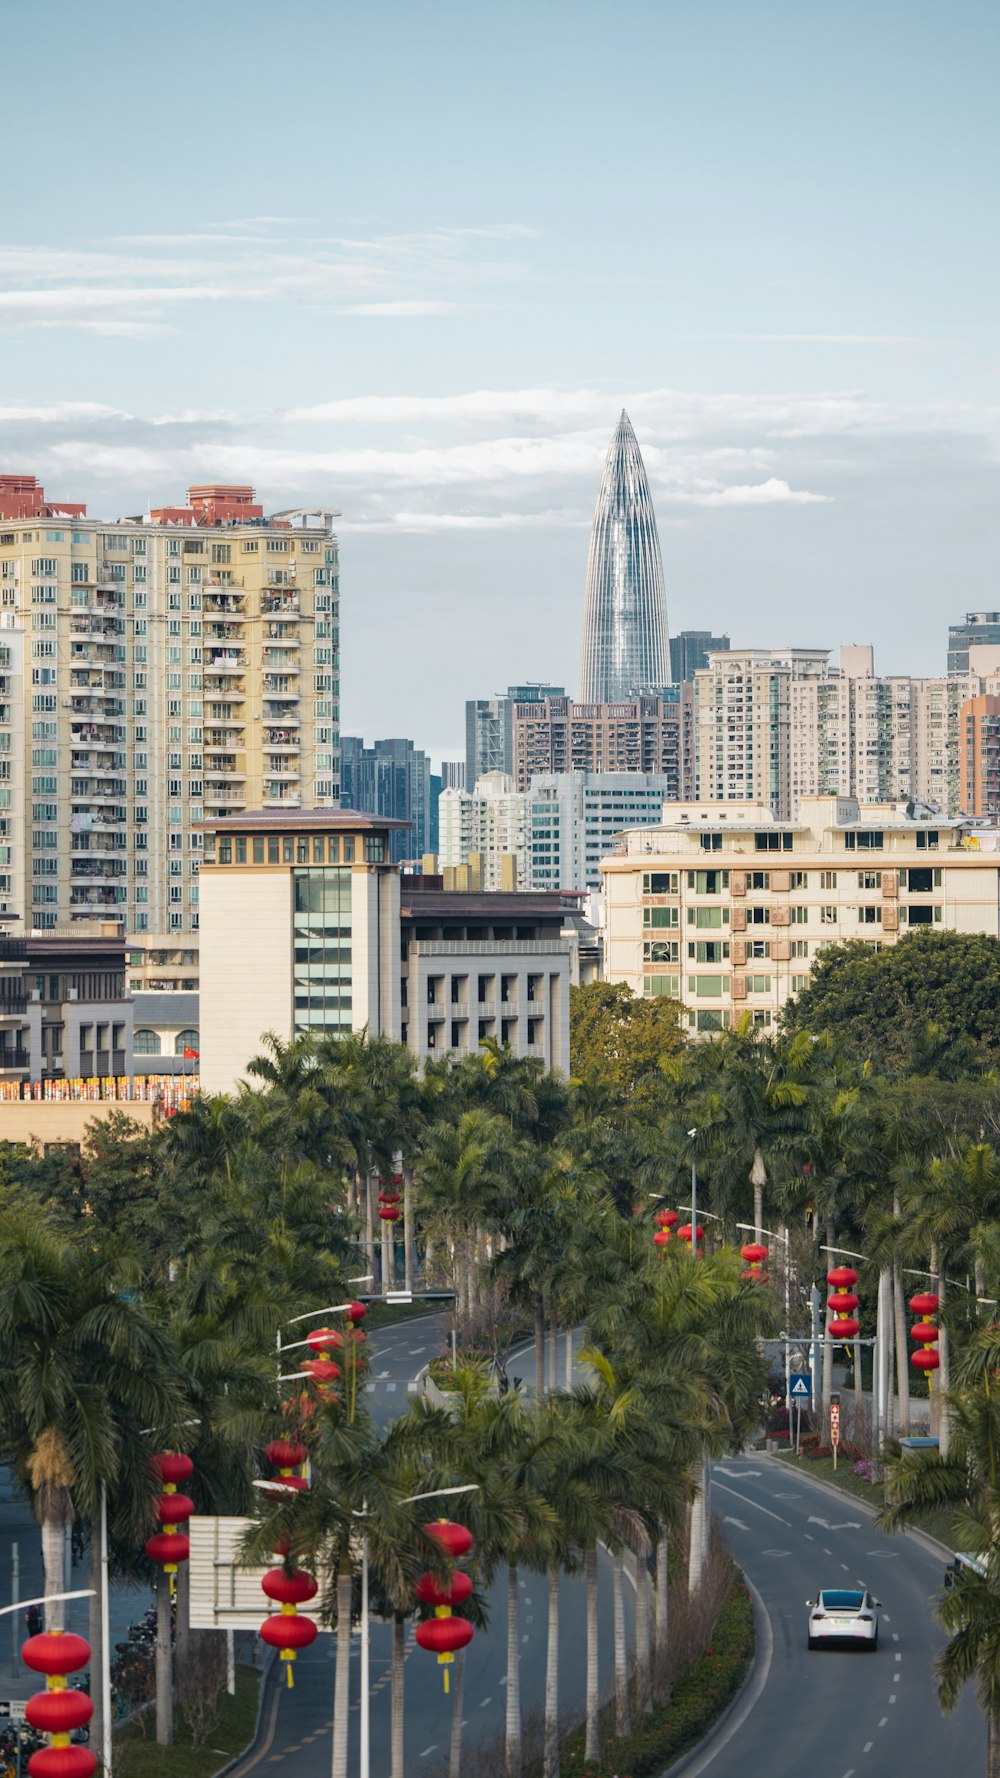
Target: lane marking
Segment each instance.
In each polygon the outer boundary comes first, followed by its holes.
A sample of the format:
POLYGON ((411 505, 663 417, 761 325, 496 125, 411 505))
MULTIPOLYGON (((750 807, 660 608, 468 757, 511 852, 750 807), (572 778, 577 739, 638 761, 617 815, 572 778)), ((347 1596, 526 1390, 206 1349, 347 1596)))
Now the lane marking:
POLYGON ((488 1706, 492 1702, 490 1697, 483 1699, 479 1707, 484 1708, 488 1706))
POLYGON ((420 1756, 422 1758, 427 1757, 436 1750, 437 1744, 433 1744, 422 1752, 420 1756))
MULTIPOLYGON (((773 1659, 774 1641, 772 1624, 762 1597, 748 1576, 743 1576, 754 1603, 756 1624, 761 1633, 761 1658, 759 1667, 742 1697, 741 1705, 708 1747, 685 1772, 685 1778, 699 1778, 740 1731, 758 1702, 767 1684, 773 1659)), ((853 1778, 849 1772, 844 1778, 853 1778)))
POLYGON ((811 1534, 805 1533, 804 1536, 807 1541, 815 1542, 815 1538, 811 1534))
POLYGON ((750 1497, 744 1495, 714 1480, 714 1487, 719 1491, 727 1493, 749 1505, 760 1512, 791 1528, 791 1522, 761 1505, 750 1497))
POLYGON ((833 1552, 829 1549, 824 1546, 824 1553, 827 1555, 832 1557, 833 1552))
POLYGON ((396 1392, 397 1388, 396 1382, 390 1380, 386 1386, 388 1393, 396 1392))
POLYGON ((894 1705, 896 1701, 897 1694, 891 1694, 889 1698, 889 1704, 894 1705))
POLYGON ((872 1750, 874 1743, 871 1741, 865 1744, 863 1751, 866 1754, 872 1750))
POLYGON ((885 1727, 888 1721, 888 1717, 883 1717, 880 1721, 878 1726, 881 1728, 885 1727))

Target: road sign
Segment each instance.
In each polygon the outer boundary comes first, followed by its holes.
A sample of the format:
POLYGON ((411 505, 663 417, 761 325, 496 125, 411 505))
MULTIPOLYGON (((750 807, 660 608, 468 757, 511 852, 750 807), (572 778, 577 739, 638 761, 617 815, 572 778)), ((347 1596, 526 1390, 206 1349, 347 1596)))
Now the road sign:
POLYGON ((792 1400, 808 1400, 811 1396, 811 1377, 809 1373, 801 1374, 792 1373, 790 1380, 790 1395, 792 1400))
POLYGON ((26 1700, 0 1700, 0 1719, 16 1723, 25 1723, 26 1700))
POLYGON ((831 1445, 835 1448, 840 1444, 840 1399, 839 1394, 831 1394, 830 1419, 830 1425, 831 1445))

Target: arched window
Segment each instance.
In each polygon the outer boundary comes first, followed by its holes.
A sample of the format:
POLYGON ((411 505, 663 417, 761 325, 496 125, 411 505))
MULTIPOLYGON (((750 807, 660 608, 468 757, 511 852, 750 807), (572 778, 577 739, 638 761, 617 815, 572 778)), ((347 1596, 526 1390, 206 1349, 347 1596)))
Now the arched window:
POLYGON ((193 1028, 189 1028, 179 1032, 175 1040, 174 1054, 182 1057, 190 1051, 189 1059, 197 1059, 199 1051, 199 1031, 193 1028))
POLYGON ((134 1031, 133 1052, 137 1055, 161 1055, 161 1041, 159 1035, 153 1030, 146 1028, 139 1028, 134 1031))

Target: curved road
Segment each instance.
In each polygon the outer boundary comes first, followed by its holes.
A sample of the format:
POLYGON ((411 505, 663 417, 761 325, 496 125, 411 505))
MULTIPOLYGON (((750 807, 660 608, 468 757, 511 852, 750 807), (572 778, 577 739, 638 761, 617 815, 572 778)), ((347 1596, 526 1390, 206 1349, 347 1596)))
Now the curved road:
POLYGON ((754 1455, 713 1466, 713 1506, 724 1522, 733 1553, 758 1594, 768 1620, 771 1648, 768 1663, 766 1641, 757 1678, 716 1740, 681 1767, 687 1778, 707 1773, 714 1778, 867 1778, 938 1778, 945 1772, 972 1778, 985 1771, 986 1739, 984 1721, 970 1686, 951 1717, 941 1717, 936 1698, 934 1660, 945 1639, 932 1614, 944 1567, 942 1556, 912 1536, 885 1537, 853 1497, 823 1487, 785 1461, 754 1455), (879 1649, 873 1654, 852 1649, 806 1650, 806 1602, 820 1587, 868 1585, 882 1604, 879 1649))

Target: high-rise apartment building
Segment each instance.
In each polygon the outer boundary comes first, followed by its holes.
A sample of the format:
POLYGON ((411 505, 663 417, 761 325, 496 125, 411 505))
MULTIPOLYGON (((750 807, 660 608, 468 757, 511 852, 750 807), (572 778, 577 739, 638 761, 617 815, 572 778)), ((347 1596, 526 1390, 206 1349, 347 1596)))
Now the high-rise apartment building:
POLYGON ((495 772, 512 775, 514 771, 513 713, 517 704, 542 702, 551 697, 565 696, 564 687, 537 683, 527 683, 513 686, 489 699, 475 699, 466 701, 466 738, 465 787, 471 790, 481 776, 495 772))
POLYGON ((528 886, 533 889, 549 889, 581 893, 598 891, 601 886, 601 862, 627 830, 662 826, 667 778, 659 773, 574 771, 534 777, 526 800, 528 808, 528 886))
POLYGON ((442 791, 439 803, 439 829, 438 862, 440 870, 452 870, 465 865, 472 850, 473 793, 460 787, 450 787, 442 791))
POLYGON ((788 818, 792 801, 792 685, 800 679, 824 676, 829 650, 798 648, 772 649, 740 649, 710 655, 708 667, 696 671, 693 690, 695 796, 699 802, 749 802, 773 808, 777 818, 788 818))
POLYGON ((436 850, 433 833, 430 762, 427 755, 406 738, 377 740, 368 748, 360 737, 341 737, 341 807, 385 817, 406 824, 390 833, 390 859, 396 864, 405 859, 419 860, 425 852, 436 850))
POLYGON ((728 651, 731 645, 729 635, 715 636, 707 631, 685 630, 671 637, 669 647, 671 681, 676 684, 693 681, 695 672, 708 665, 710 653, 728 651))
POLYGON ((16 913, 31 928, 51 928, 75 919, 118 918, 130 934, 173 936, 198 930, 200 821, 249 807, 276 811, 335 801, 339 793, 339 564, 332 512, 296 510, 265 517, 250 487, 191 488, 185 504, 111 522, 88 519, 84 506, 50 501, 32 477, 0 477, 0 760, 0 912, 16 913))
POLYGON ((466 787, 466 761, 442 761, 441 770, 442 790, 466 787))
POLYGON ((961 707, 959 719, 959 784, 963 812, 970 816, 998 818, 1000 814, 1000 695, 985 693, 966 700, 961 707))
POLYGON ((949 626, 948 639, 947 670, 949 675, 959 675, 967 673, 973 665, 970 659, 970 649, 983 646, 1000 647, 1000 612, 967 612, 964 622, 949 626))
POLYGON ((587 704, 560 697, 514 705, 513 777, 518 790, 526 791, 535 775, 568 772, 631 772, 663 774, 666 782, 666 800, 674 800, 685 791, 687 780, 686 720, 691 698, 682 688, 670 687, 661 695, 645 695, 623 703, 587 704))
POLYGON ((627 414, 623 410, 608 451, 592 527, 587 565, 579 679, 580 702, 598 704, 630 700, 642 693, 660 691, 669 681, 668 625, 659 541, 651 495, 639 446, 627 414))

